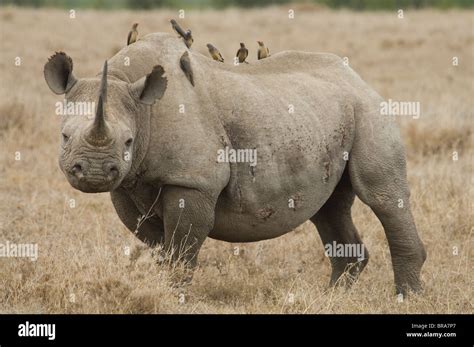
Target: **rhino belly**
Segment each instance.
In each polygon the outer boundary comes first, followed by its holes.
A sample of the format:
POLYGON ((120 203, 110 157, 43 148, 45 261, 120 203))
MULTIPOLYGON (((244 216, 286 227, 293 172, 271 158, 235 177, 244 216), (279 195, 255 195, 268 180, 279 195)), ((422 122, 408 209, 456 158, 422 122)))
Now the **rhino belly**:
POLYGON ((331 195, 340 179, 346 165, 346 161, 333 158, 331 161, 323 159, 312 163, 303 170, 292 176, 279 176, 276 172, 274 176, 261 174, 262 178, 255 178, 243 176, 236 179, 220 196, 216 208, 215 225, 209 236, 216 239, 231 242, 250 242, 274 238, 282 235, 292 230, 314 216, 331 195))

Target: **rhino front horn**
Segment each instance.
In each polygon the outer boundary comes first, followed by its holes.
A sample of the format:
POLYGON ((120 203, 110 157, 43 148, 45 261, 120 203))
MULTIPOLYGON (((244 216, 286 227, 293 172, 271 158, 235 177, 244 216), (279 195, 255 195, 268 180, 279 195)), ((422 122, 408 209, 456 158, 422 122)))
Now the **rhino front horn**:
POLYGON ((99 96, 94 122, 88 136, 88 142, 89 142, 95 145, 103 145, 108 142, 108 133, 106 121, 106 114, 107 92, 107 61, 105 61, 102 75, 100 87, 99 96))

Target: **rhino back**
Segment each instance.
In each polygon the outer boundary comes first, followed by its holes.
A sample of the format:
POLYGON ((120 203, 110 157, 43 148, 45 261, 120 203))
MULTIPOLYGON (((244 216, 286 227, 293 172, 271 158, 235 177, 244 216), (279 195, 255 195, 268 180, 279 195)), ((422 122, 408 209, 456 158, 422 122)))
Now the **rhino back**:
POLYGON ((113 57, 108 60, 109 70, 109 75, 113 75, 126 82, 133 82, 150 73, 155 65, 162 65, 167 73, 172 75, 177 72, 175 68, 176 63, 180 56, 186 49, 183 43, 174 36, 164 33, 153 33, 145 36, 134 43, 124 47, 117 53, 113 57))

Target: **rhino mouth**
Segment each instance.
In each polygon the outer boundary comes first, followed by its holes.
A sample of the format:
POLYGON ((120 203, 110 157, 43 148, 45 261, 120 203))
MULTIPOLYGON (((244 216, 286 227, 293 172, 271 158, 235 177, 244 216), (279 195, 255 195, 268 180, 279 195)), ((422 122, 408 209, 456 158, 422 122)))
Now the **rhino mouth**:
POLYGON ((96 177, 80 178, 68 176, 68 180, 72 187, 85 193, 94 193, 109 192, 117 188, 120 183, 120 180, 112 179, 105 177, 96 177))
POLYGON ((70 182, 73 187, 85 193, 94 193, 109 192, 113 190, 119 185, 114 182, 100 181, 79 181, 74 183, 70 182))
POLYGON ((121 182, 122 178, 118 163, 112 162, 106 162, 101 165, 91 165, 91 162, 84 160, 79 160, 71 167, 64 171, 67 178, 72 187, 86 193, 93 193, 108 192, 117 188, 121 182))

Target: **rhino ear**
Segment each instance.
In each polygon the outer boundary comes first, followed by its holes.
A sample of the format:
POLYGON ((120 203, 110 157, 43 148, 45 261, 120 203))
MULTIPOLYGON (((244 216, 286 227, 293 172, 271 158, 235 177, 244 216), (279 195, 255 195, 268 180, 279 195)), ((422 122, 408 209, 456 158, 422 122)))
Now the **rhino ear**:
POLYGON ((132 84, 131 87, 133 93, 139 100, 141 102, 147 105, 152 105, 157 100, 161 99, 165 92, 167 87, 167 78, 163 76, 164 70, 162 66, 158 65, 153 68, 151 73, 137 81, 132 84))
POLYGON ((71 58, 63 52, 58 52, 51 56, 48 61, 44 67, 44 76, 47 83, 49 87, 54 93, 59 94, 64 94, 68 92, 77 81, 77 79, 73 76, 72 72, 73 68, 73 62, 71 58))

